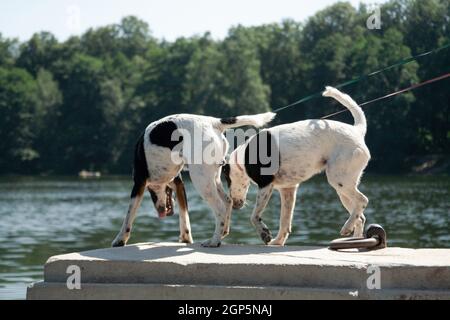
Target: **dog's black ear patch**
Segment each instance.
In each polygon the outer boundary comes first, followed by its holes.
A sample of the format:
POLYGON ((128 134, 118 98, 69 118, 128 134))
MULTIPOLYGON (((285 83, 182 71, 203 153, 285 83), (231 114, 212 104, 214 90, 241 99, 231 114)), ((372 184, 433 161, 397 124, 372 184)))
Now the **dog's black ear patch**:
POLYGON ((226 163, 228 164, 223 165, 222 168, 222 172, 224 176, 228 186, 228 188, 231 188, 231 184, 230 171, 230 164, 226 163))
POLYGON ((264 168, 271 168, 272 164, 277 160, 279 164, 279 153, 275 139, 268 130, 264 130, 251 138, 245 149, 245 169, 248 175, 260 188, 264 188, 273 182, 274 178, 274 174, 262 174, 261 169, 264 168), (276 160, 275 157, 278 157, 276 160))
POLYGON ((235 117, 231 117, 227 118, 223 118, 220 120, 222 124, 227 125, 231 125, 236 124, 237 120, 237 118, 235 117))
POLYGON ((174 132, 178 129, 177 125, 172 121, 164 121, 154 127, 150 133, 150 142, 155 145, 168 148, 172 150, 180 143, 183 141, 183 137, 181 136, 178 141, 172 141, 172 136, 174 132))
POLYGON ((176 188, 176 192, 177 200, 181 210, 188 211, 188 206, 187 197, 183 180, 181 174, 174 179, 174 181, 176 188))
POLYGON ((138 140, 135 147, 134 157, 133 170, 133 178, 135 183, 135 187, 133 189, 131 197, 135 197, 140 191, 140 190, 145 183, 149 176, 148 168, 146 159, 145 155, 144 144, 144 133, 138 140))
POLYGON ((148 188, 147 188, 151 196, 151 198, 155 206, 156 206, 156 204, 158 200, 158 198, 156 194, 152 189, 148 188))

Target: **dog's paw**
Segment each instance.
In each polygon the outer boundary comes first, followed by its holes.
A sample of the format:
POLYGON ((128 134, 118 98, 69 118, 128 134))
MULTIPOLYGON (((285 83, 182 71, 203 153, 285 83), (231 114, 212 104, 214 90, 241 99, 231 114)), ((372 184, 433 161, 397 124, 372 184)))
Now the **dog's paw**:
POLYGON ((191 244, 194 242, 192 237, 191 235, 186 233, 187 234, 184 234, 180 235, 179 240, 180 243, 191 244))
POLYGON ((212 239, 207 240, 202 243, 202 247, 216 248, 221 246, 221 241, 220 241, 216 239, 212 238, 212 239))
POLYGON ((285 244, 285 240, 279 239, 275 239, 271 241, 268 244, 268 245, 273 246, 284 246, 285 244))
POLYGON ((351 227, 346 224, 348 223, 346 223, 341 230, 340 233, 341 236, 348 237, 352 235, 354 230, 354 227, 351 227))
POLYGON ((364 236, 363 231, 364 230, 360 229, 355 228, 353 233, 353 237, 360 238, 362 238, 364 236))
POLYGON ((222 239, 223 239, 229 235, 230 233, 230 229, 228 228, 229 229, 225 229, 222 235, 222 239))
POLYGON ((267 228, 263 228, 261 234, 260 232, 260 236, 263 241, 266 245, 270 243, 272 240, 272 235, 269 229, 267 228))
POLYGON ((117 239, 112 242, 112 247, 123 247, 127 244, 126 243, 123 239, 117 239))

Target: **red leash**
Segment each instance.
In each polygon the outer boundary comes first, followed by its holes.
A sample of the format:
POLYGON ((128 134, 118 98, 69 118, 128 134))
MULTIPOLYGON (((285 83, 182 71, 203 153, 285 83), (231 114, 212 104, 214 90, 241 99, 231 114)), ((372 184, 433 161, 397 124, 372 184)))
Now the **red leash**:
MULTIPOLYGON (((415 84, 409 87, 395 92, 366 102, 359 105, 361 107, 381 100, 386 99, 399 94, 416 89, 425 85, 450 77, 450 73, 447 73, 447 74, 434 78, 418 84, 415 84)), ((339 114, 350 111, 347 109, 345 109, 323 117, 320 119, 326 119, 339 114)))

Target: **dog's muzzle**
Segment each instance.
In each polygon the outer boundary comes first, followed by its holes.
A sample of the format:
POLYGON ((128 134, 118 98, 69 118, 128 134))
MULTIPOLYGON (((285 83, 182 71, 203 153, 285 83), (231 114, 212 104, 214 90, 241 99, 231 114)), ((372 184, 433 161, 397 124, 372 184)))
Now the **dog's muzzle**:
POLYGON ((174 214, 173 205, 173 201, 172 194, 173 192, 171 188, 167 186, 166 189, 166 202, 165 206, 159 206, 157 209, 159 217, 160 219, 164 218, 168 216, 172 216, 174 214))
POLYGON ((233 209, 237 209, 236 210, 240 209, 244 206, 245 202, 242 200, 234 200, 233 198, 233 209))

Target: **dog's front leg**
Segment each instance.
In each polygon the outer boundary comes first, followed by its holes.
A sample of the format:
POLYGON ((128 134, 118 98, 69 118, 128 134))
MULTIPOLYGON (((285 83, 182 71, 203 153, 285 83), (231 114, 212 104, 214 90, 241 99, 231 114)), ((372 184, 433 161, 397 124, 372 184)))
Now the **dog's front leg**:
POLYGON ((215 186, 211 186, 210 191, 205 193, 205 199, 214 211, 215 215, 215 230, 212 238, 203 242, 201 246, 208 247, 219 247, 224 234, 227 218, 227 209, 226 205, 223 201, 219 195, 215 186))
POLYGON ((177 202, 179 207, 179 222, 180 234, 179 241, 182 243, 189 243, 189 244, 193 243, 193 239, 191 231, 190 219, 189 219, 187 199, 184 184, 180 175, 175 178, 173 183, 176 191, 177 202))
POLYGON ((263 188, 259 189, 254 210, 251 219, 252 224, 254 225, 256 229, 258 234, 266 245, 272 240, 272 236, 270 231, 265 223, 263 222, 261 217, 263 212, 269 201, 273 191, 273 185, 271 184, 263 188))
POLYGON ((131 193, 131 198, 128 211, 123 223, 121 229, 119 233, 116 237, 112 244, 113 247, 120 247, 125 246, 130 237, 131 233, 132 226, 136 216, 137 211, 142 201, 146 183, 143 181, 135 181, 135 183, 131 193))
POLYGON ((221 198, 218 193, 217 188, 214 183, 211 187, 210 191, 206 192, 205 195, 206 195, 204 199, 206 200, 213 210, 215 214, 215 230, 212 238, 203 242, 201 246, 208 247, 218 247, 221 245, 221 241, 224 235, 227 219, 227 207, 221 198))
POLYGON ((296 195, 298 186, 290 188, 284 188, 280 190, 281 202, 281 207, 280 222, 279 231, 277 237, 268 244, 273 245, 284 246, 285 243, 289 235, 292 231, 292 222, 294 207, 295 209, 296 195))
POLYGON ((189 170, 192 183, 202 197, 214 211, 216 220, 215 225, 215 231, 212 238, 202 243, 202 246, 207 247, 219 247, 221 244, 221 240, 224 233, 227 211, 226 205, 219 194, 216 183, 216 178, 217 168, 213 165, 190 165, 189 170))

